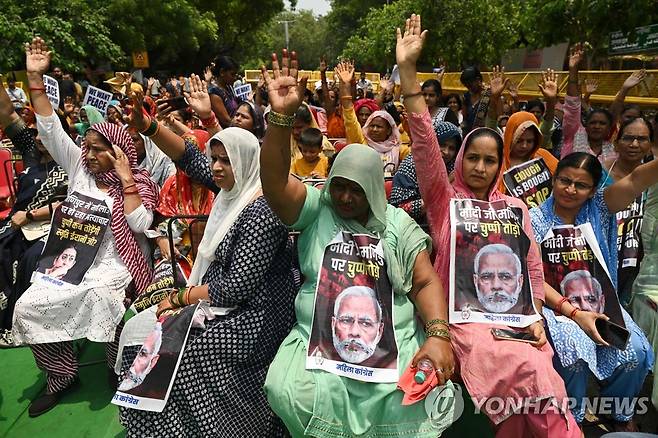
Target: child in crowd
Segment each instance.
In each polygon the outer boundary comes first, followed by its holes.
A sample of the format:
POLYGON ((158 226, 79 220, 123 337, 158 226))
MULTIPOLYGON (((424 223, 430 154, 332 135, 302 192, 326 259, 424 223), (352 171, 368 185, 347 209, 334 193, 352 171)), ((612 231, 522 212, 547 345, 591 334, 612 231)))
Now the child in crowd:
POLYGON ((301 134, 299 142, 299 147, 303 157, 294 160, 291 167, 291 173, 304 178, 326 178, 328 171, 328 158, 322 154, 322 146, 323 136, 320 130, 316 128, 307 128, 301 134))

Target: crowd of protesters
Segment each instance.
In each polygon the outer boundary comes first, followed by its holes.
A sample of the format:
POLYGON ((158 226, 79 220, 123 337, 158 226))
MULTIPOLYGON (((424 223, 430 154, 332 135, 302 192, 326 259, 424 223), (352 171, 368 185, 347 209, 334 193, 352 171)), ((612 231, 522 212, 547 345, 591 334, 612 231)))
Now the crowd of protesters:
MULTIPOLYGON (((560 77, 552 70, 544 71, 538 89, 543 98, 522 103, 515 85, 495 66, 488 84, 477 67, 464 68, 461 78, 466 94, 444 93, 440 77, 418 83, 416 66, 425 38, 419 16, 412 15, 397 33, 396 56, 400 81, 383 80, 376 89, 352 61, 340 61, 332 73, 324 58, 320 63, 321 80, 314 85, 299 77, 296 53, 272 54, 271 73, 263 66, 261 80, 248 95, 237 95, 239 65, 228 56, 218 56, 201 76, 138 80, 124 72, 99 85, 114 94, 105 111, 81 103, 88 81, 78 82, 51 63, 51 51, 40 37, 26 44, 27 95, 10 77, 0 93, 0 130, 23 163, 12 208, 0 223, 0 347, 29 346, 47 379, 47 387, 29 406, 30 417, 50 411, 78 381, 78 361, 72 341, 83 339, 107 344, 108 378, 114 387, 133 373, 129 366, 146 352, 144 335, 182 308, 204 302, 218 311, 201 327, 193 327, 163 412, 118 408, 128 436, 192 436, 439 437, 452 421, 436 422, 424 403, 406 403, 406 371, 431 362, 433 386, 461 382, 470 396, 480 401, 495 398, 540 402, 542 412, 482 409, 497 436, 581 437, 589 380, 598 381, 601 395, 628 402, 613 410, 608 420, 614 431, 635 432, 634 403, 654 365, 654 350, 658 345, 658 170, 657 113, 624 103, 627 92, 646 78, 644 70, 630 74, 608 109, 589 105, 596 84, 578 79, 585 49, 578 43, 569 50, 566 96, 559 93, 560 77), (454 200, 501 203, 518 211, 522 234, 529 248, 522 267, 537 317, 523 327, 496 322, 451 321, 449 304, 454 285, 454 200), (566 297, 545 279, 546 266, 540 248, 556 227, 591 225, 600 258, 617 293, 628 338, 622 347, 611 346, 599 330, 604 310, 566 297), (48 239, 48 223, 68 194, 84 193, 106 202, 112 221, 80 283, 57 287, 33 274, 48 239), (332 315, 318 315, 318 303, 330 290, 325 257, 339 241, 357 242, 368 235, 382 262, 382 281, 391 292, 389 303, 362 282, 343 289, 360 289, 331 306, 332 315), (318 319, 331 321, 336 349, 347 362, 374 365, 379 341, 396 344, 395 381, 365 381, 308 366, 318 319), (124 323, 126 310, 152 283, 157 262, 172 259, 187 267, 187 284, 124 323), (535 160, 547 170, 553 189, 541 197, 523 197, 504 182, 509 171, 535 160), (641 203, 640 255, 629 265, 619 240, 625 213, 635 201, 641 203), (58 81, 61 106, 53 108, 42 77, 47 73, 58 81), (499 328, 527 334, 534 342, 498 341, 494 335, 499 328), (350 313, 343 309, 359 297, 373 298, 350 313), (340 340, 342 326, 349 327, 351 343, 340 340), (208 218, 203 226, 189 218, 200 215, 208 218)), ((62 281, 80 258, 73 248, 43 276, 62 281)), ((502 271, 493 271, 491 283, 510 281, 502 271)))

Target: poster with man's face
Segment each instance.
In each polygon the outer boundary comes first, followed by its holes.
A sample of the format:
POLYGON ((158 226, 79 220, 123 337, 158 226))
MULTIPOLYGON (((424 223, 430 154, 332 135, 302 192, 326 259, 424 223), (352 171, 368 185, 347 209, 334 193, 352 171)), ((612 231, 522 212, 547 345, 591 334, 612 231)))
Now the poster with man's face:
POLYGON ((159 318, 152 332, 147 336, 128 370, 124 372, 112 402, 117 405, 145 411, 162 412, 168 399, 189 334, 192 322, 199 305, 185 307, 175 314, 159 318))
POLYGON ((111 222, 111 212, 105 201, 76 191, 68 195, 66 199, 54 212, 50 232, 32 280, 44 281, 53 286, 76 285, 81 283, 86 272, 92 265, 100 247, 103 238, 111 222))
POLYGON ((382 244, 378 238, 367 235, 354 235, 348 232, 339 232, 332 242, 326 247, 316 290, 315 308, 306 364, 306 369, 320 369, 339 375, 369 382, 394 382, 398 380, 397 362, 398 352, 393 329, 393 291, 387 275, 382 244))
MULTIPOLYGON (((602 313, 609 317, 610 321, 623 329, 625 326, 618 298, 591 224, 587 223, 576 227, 569 225, 554 227, 544 238, 541 247, 545 281, 558 292, 568 299, 570 304, 583 311, 602 313)), ((558 320, 564 322, 572 321, 567 317, 556 315, 558 320)), ((600 334, 606 339, 605 333, 600 334)))
POLYGON ((531 287, 527 271, 527 256, 531 242, 523 230, 523 218, 521 209, 507 206, 504 201, 488 202, 470 199, 453 199, 451 205, 451 222, 452 226, 451 247, 450 294, 450 323, 464 323, 468 322, 495 323, 519 327, 524 327, 540 318, 534 306, 531 287))

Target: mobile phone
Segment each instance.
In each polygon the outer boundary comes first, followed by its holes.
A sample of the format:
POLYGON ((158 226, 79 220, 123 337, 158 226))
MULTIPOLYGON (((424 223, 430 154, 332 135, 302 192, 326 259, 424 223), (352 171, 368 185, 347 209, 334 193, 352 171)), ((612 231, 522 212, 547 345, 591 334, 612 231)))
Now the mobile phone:
POLYGON ((537 344, 539 340, 529 333, 505 329, 493 328, 492 327, 491 332, 495 339, 504 340, 516 341, 521 342, 526 342, 532 344, 537 344))
POLYGON ((597 319, 595 322, 595 326, 601 337, 612 346, 620 350, 625 350, 630 337, 630 332, 626 328, 603 319, 597 319))
POLYGON ((177 96, 177 97, 170 99, 165 100, 164 103, 166 103, 174 110, 178 110, 185 109, 189 107, 189 103, 185 97, 183 96, 177 96))

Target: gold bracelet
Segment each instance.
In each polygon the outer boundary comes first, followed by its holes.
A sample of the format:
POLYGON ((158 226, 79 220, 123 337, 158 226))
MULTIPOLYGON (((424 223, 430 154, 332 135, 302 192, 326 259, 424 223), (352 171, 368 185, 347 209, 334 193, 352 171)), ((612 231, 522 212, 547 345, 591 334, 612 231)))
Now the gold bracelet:
POLYGON ((430 328, 435 325, 443 325, 447 327, 449 327, 449 325, 448 321, 439 318, 428 321, 424 326, 426 331, 430 328))
POLYGON ((428 331, 425 333, 427 338, 434 337, 438 337, 443 338, 449 340, 451 339, 451 336, 448 330, 442 329, 438 329, 436 330, 428 331))
POLYGON ((295 119, 295 115, 289 115, 281 114, 271 110, 267 116, 267 120, 268 124, 270 124, 281 127, 288 128, 292 127, 295 119))

